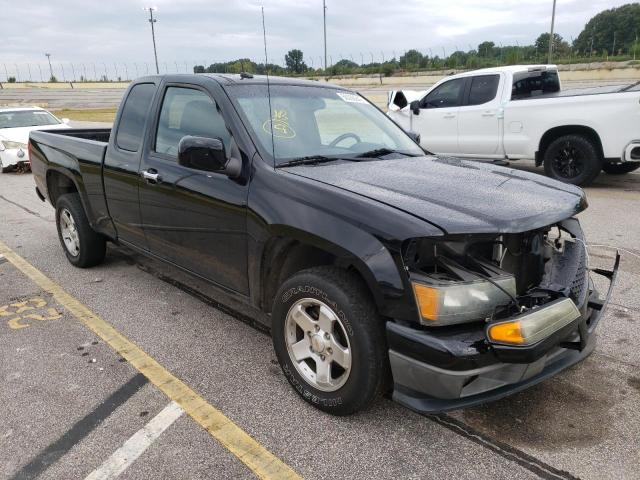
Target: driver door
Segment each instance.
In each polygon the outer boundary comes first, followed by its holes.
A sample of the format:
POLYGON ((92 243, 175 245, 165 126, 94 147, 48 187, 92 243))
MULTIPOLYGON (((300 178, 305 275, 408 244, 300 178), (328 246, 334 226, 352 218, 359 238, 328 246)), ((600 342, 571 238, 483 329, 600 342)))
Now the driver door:
POLYGON ((248 295, 246 211, 248 187, 220 174, 190 168, 180 165, 177 160, 178 144, 183 137, 188 135, 222 139, 227 155, 242 158, 232 133, 226 122, 218 103, 202 85, 190 84, 168 84, 163 87, 162 99, 150 144, 144 153, 141 164, 140 208, 143 226, 149 248, 153 254, 233 291, 248 295))
POLYGON ((421 146, 431 152, 441 154, 450 154, 454 155, 459 152, 458 141, 458 116, 466 82, 466 78, 459 78, 442 83, 423 98, 421 103, 419 116, 413 114, 413 131, 421 133, 421 146))

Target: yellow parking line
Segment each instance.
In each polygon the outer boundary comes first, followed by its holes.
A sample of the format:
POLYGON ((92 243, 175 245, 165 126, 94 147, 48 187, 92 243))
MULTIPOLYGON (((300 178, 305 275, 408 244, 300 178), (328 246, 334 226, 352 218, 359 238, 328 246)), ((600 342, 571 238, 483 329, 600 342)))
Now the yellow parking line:
POLYGON ((176 402, 180 407, 259 477, 265 479, 297 479, 301 478, 295 471, 270 452, 216 408, 211 405, 197 393, 161 365, 118 331, 58 285, 0 241, 0 252, 5 258, 43 290, 49 293, 76 318, 101 338, 172 400, 176 402))

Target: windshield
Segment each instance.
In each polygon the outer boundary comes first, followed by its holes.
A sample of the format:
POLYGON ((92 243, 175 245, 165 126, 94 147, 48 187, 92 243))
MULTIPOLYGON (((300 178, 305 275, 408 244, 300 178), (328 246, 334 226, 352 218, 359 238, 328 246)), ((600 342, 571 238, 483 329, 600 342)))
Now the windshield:
POLYGON ((269 102, 266 85, 231 86, 230 92, 236 99, 241 114, 257 140, 258 147, 265 158, 271 158, 275 151, 275 165, 302 158, 317 157, 355 158, 369 152, 382 149, 407 155, 424 155, 424 151, 382 112, 358 95, 351 92, 318 87, 271 85, 271 99, 272 123, 270 119, 269 102), (272 151, 271 123, 275 145, 272 151))
POLYGON ((25 110, 21 111, 10 111, 0 112, 0 129, 5 128, 14 128, 36 126, 54 125, 60 123, 58 119, 48 112, 43 110, 25 110))

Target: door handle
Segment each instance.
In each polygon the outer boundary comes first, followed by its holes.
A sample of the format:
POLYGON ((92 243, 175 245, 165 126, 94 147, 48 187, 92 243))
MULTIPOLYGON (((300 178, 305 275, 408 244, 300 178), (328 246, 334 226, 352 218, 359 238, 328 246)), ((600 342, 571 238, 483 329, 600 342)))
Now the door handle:
POLYGON ((151 168, 149 169, 141 172, 141 176, 149 183, 156 184, 154 183, 158 183, 161 181, 161 177, 157 171, 157 170, 151 168))
POLYGON ((446 119, 451 119, 457 117, 455 116, 457 115, 449 113, 451 114, 446 114, 442 117, 446 119))
POLYGON ((496 115, 496 112, 494 111, 486 111, 482 113, 483 118, 484 117, 492 117, 496 115))

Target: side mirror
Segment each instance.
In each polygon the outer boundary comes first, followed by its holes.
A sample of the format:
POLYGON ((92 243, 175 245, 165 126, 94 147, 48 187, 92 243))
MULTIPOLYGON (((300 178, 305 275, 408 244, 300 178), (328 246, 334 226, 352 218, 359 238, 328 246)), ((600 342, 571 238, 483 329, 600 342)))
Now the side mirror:
POLYGON ((198 170, 214 172, 225 174, 231 178, 235 178, 240 175, 242 168, 242 163, 240 159, 234 158, 227 159, 224 144, 220 138, 212 138, 192 136, 185 136, 180 141, 178 147, 178 163, 183 166, 198 170))
POLYGON ((415 100, 410 103, 410 109, 414 115, 419 115, 420 113, 420 102, 419 100, 415 100))
POLYGON ((64 124, 69 124, 70 120, 69 118, 62 118, 61 121, 64 124))
POLYGON ((407 131, 406 133, 413 141, 419 145, 420 143, 421 138, 420 134, 412 131, 407 131))

